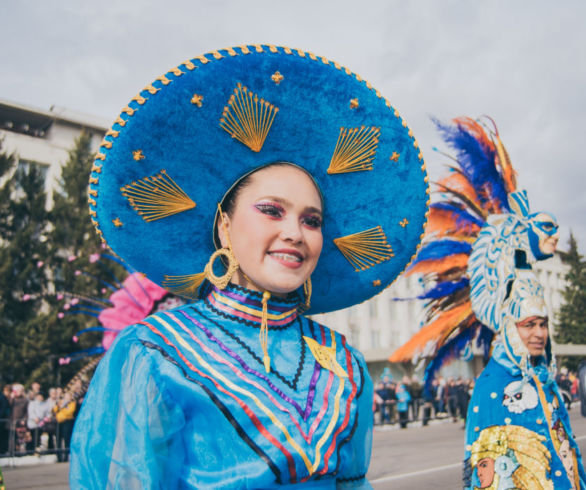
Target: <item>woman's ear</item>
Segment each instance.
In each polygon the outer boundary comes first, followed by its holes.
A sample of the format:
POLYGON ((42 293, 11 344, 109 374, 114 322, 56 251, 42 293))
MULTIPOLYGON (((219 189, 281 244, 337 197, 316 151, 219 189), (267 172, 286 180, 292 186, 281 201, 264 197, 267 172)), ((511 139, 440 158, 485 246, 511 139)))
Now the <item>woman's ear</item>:
POLYGON ((227 213, 222 213, 218 218, 217 228, 218 232, 218 235, 222 248, 230 248, 231 246, 229 238, 230 223, 230 219, 227 213))

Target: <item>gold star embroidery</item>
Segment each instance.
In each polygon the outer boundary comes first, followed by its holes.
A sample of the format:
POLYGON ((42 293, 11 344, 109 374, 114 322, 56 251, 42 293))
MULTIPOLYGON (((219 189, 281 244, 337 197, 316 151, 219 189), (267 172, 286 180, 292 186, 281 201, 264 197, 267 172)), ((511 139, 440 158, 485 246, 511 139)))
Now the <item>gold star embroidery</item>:
POLYGON ((391 161, 397 162, 399 160, 400 154, 394 151, 390 158, 391 161))
POLYGON ((408 224, 409 223, 407 219, 407 218, 405 218, 399 223, 404 229, 408 224))
POLYGON ((198 107, 202 107, 203 95, 195 94, 194 94, 190 102, 198 107))
POLYGON ((132 152, 133 156, 133 158, 135 161, 139 161, 143 159, 145 159, 145 157, 142 151, 143 150, 136 150, 132 152))
POLYGON ((115 218, 117 219, 112 220, 112 223, 118 228, 123 226, 123 224, 119 217, 115 218))
POLYGON ((337 375, 339 378, 348 378, 347 374, 340 364, 336 361, 336 353, 335 348, 322 345, 310 337, 303 336, 316 360, 321 366, 337 375))
POLYGON ((381 285, 381 280, 379 279, 377 279, 372 281, 373 286, 376 287, 381 285))
POLYGON ((279 85, 284 78, 282 74, 278 71, 276 71, 271 77, 272 81, 276 84, 279 85))
POLYGON ((355 98, 350 100, 350 107, 351 109, 355 109, 359 107, 359 102, 358 98, 355 98))

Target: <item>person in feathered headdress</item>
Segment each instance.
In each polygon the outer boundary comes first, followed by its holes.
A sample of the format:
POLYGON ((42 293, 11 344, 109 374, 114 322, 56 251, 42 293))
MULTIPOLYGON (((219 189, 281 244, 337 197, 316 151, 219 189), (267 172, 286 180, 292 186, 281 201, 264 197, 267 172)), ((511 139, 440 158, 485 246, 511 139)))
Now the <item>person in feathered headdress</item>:
POLYGON ((301 315, 331 311, 365 301, 389 285, 412 259, 421 238, 427 212, 427 177, 417 142, 399 115, 371 85, 339 64, 303 51, 261 44, 220 50, 186 61, 147 86, 124 110, 106 136, 90 177, 90 213, 101 236, 121 258, 155 283, 194 302, 185 306, 149 317, 119 334, 97 369, 74 430, 70 478, 73 488, 268 488, 291 485, 312 488, 369 488, 366 477, 371 451, 373 390, 363 357, 341 335, 301 315))
POLYGON ((548 328, 549 317, 543 294, 543 289, 524 257, 517 261, 523 248, 501 248, 487 237, 502 236, 501 226, 508 229, 518 218, 494 220, 493 224, 486 225, 474 246, 473 257, 469 265, 470 280, 473 285, 471 298, 474 311, 478 317, 488 321, 496 333, 491 359, 476 381, 466 420, 465 488, 526 489, 540 488, 532 482, 535 475, 535 460, 525 460, 502 454, 500 458, 489 463, 495 469, 488 472, 480 466, 481 459, 476 449, 482 438, 484 447, 503 448, 509 444, 513 427, 518 427, 516 444, 524 444, 527 449, 534 451, 543 446, 542 452, 547 458, 547 465, 540 465, 538 481, 542 488, 586 489, 586 478, 578 446, 575 442, 568 415, 555 380, 555 361, 552 354, 548 328), (515 480, 513 474, 534 474, 515 480), (489 268, 481 265, 490 262, 489 268))
POLYGON ((477 120, 460 116, 451 125, 435 122, 444 139, 455 152, 455 165, 449 167, 449 174, 437 182, 439 200, 430 206, 430 215, 422 248, 408 269, 407 274, 422 274, 426 291, 418 298, 426 301, 424 325, 410 340, 394 352, 390 358, 390 362, 413 362, 426 361, 425 386, 428 391, 434 378, 441 368, 453 360, 459 358, 470 359, 475 350, 482 349, 487 360, 494 334, 491 310, 498 301, 486 304, 484 314, 473 308, 471 296, 478 295, 479 283, 469 279, 468 268, 477 268, 486 279, 483 283, 489 288, 500 291, 506 290, 495 286, 510 281, 516 268, 531 268, 536 261, 547 259, 554 253, 559 236, 556 218, 548 213, 530 213, 526 192, 518 189, 516 174, 495 124, 488 116, 477 120), (483 252, 474 254, 472 245, 477 239, 487 249, 483 252), (495 261, 496 256, 500 257, 498 268, 495 261))

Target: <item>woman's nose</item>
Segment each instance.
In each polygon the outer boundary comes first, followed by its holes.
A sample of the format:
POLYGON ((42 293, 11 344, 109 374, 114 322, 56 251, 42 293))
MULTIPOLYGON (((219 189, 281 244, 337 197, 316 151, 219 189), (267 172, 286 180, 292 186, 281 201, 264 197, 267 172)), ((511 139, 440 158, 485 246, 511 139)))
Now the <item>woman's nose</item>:
POLYGON ((292 241, 296 243, 302 240, 303 236, 301 225, 298 220, 294 219, 286 219, 281 222, 282 226, 281 230, 280 237, 284 240, 292 241))

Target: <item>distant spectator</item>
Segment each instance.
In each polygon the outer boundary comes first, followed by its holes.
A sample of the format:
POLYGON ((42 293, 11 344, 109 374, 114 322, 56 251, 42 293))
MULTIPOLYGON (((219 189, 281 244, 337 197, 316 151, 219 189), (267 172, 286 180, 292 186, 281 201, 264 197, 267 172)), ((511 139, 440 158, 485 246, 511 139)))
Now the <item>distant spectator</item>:
POLYGON ((419 382, 415 376, 413 376, 408 386, 408 390, 411 395, 411 400, 412 418, 414 421, 418 420, 419 416, 420 407, 423 403, 423 386, 419 382))
POLYGON ((27 412, 27 426, 31 433, 31 440, 28 446, 29 450, 35 449, 39 445, 40 439, 40 429, 42 426, 45 414, 45 405, 42 393, 37 393, 34 400, 29 401, 27 412))
POLYGON ((461 379, 458 384, 457 389, 457 404, 458 408, 459 416, 465 422, 470 396, 469 381, 467 380, 461 379))
POLYGON ((37 395, 41 392, 41 385, 37 382, 32 382, 31 387, 27 393, 27 398, 31 401, 35 400, 37 395))
POLYGON ((390 384, 386 384, 382 382, 377 384, 377 389, 375 390, 376 398, 379 404, 380 419, 380 424, 382 425, 388 422, 391 423, 391 415, 390 406, 392 395, 390 388, 390 384))
POLYGON ((446 394, 446 380, 442 377, 440 377, 437 383, 437 387, 435 396, 436 404, 436 412, 438 417, 446 416, 446 398, 445 400, 446 394))
POLYGON ((10 395, 11 389, 10 385, 6 385, 0 395, 0 455, 4 454, 8 452, 9 431, 10 423, 10 395))
POLYGON ((26 425, 27 417, 27 412, 29 400, 25 395, 25 390, 23 384, 14 384, 12 387, 11 399, 10 401, 11 405, 10 428, 13 434, 10 438, 9 449, 16 451, 25 451, 26 447, 27 439, 30 440, 30 434, 27 429, 26 425))
POLYGON ((404 383, 399 383, 396 388, 397 410, 399 418, 400 427, 403 429, 407 427, 408 419, 409 402, 411 401, 411 396, 408 391, 404 383))
POLYGON ((54 415, 58 424, 58 433, 59 435, 57 448, 58 450, 58 462, 66 462, 69 458, 69 447, 74 421, 74 417, 77 405, 70 392, 65 392, 62 398, 57 405, 53 408, 54 415))
POLYGON ((577 401, 579 397, 579 379, 575 372, 571 372, 570 375, 571 387, 570 392, 571 390, 572 401, 577 401))

